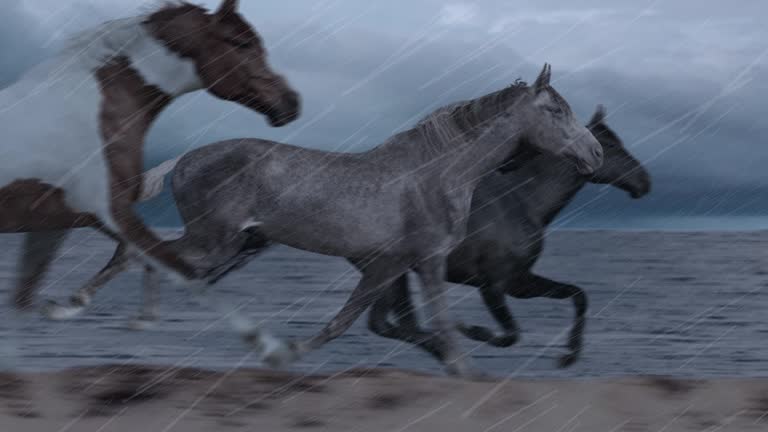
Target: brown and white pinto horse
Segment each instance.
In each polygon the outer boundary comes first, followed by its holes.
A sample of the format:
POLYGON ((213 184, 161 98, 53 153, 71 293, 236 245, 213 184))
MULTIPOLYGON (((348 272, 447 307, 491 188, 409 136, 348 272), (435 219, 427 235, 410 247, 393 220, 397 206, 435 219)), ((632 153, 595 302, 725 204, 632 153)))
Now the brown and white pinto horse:
POLYGON ((23 259, 37 263, 35 274, 26 276, 17 289, 15 302, 20 308, 31 304, 35 286, 43 274, 66 230, 81 227, 96 227, 124 241, 148 263, 190 280, 197 278, 194 269, 168 248, 146 227, 132 207, 142 192, 143 149, 146 133, 160 113, 175 97, 204 88, 217 97, 238 103, 265 115, 272 126, 283 126, 298 117, 300 109, 299 96, 282 77, 271 70, 259 36, 237 11, 238 0, 225 0, 215 12, 187 3, 168 4, 146 15, 107 22, 98 28, 81 34, 63 52, 32 70, 15 83, 0 92, 0 195, 0 233, 26 232, 27 236, 23 259), (50 247, 34 250, 30 248, 41 243, 50 247))

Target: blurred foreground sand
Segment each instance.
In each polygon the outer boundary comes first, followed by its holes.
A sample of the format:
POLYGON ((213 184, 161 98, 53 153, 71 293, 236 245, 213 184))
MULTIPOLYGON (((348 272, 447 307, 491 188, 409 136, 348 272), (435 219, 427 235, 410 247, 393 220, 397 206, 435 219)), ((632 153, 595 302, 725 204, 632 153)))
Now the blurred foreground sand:
POLYGON ((227 374, 202 370, 136 366, 107 366, 75 369, 52 373, 26 374, 1 373, 0 378, 0 431, 56 432, 285 431, 316 430, 341 431, 489 431, 595 432, 642 431, 768 431, 768 379, 677 380, 655 377, 591 380, 528 380, 471 382, 394 370, 357 370, 331 376, 302 376, 266 370, 240 369, 227 374))

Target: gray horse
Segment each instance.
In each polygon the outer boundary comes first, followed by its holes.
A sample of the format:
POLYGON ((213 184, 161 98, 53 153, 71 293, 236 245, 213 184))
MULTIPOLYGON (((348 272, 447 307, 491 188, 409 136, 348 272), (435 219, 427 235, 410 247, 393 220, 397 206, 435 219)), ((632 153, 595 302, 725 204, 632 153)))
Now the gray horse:
POLYGON ((523 150, 533 150, 570 159, 582 174, 591 174, 602 165, 602 147, 586 128, 578 123, 567 102, 550 85, 551 69, 546 65, 532 87, 522 83, 438 112, 414 128, 396 135, 374 149, 360 153, 330 153, 257 139, 230 140, 202 147, 183 156, 173 167, 173 192, 186 229, 184 236, 167 244, 189 261, 207 269, 210 282, 243 263, 243 250, 258 252, 273 242, 321 254, 344 257, 360 269, 363 277, 340 312, 321 332, 308 340, 289 344, 276 340, 269 344, 265 333, 254 330, 249 338, 264 349, 262 358, 273 364, 293 360, 343 334, 356 319, 399 277, 412 269, 420 276, 437 331, 432 342, 449 373, 462 374, 467 370, 456 342, 456 329, 446 309, 444 294, 447 256, 465 237, 473 193, 480 180, 523 150))
MULTIPOLYGON (((587 301, 584 291, 576 286, 559 282, 534 274, 532 268, 539 258, 543 249, 546 228, 587 182, 613 185, 626 191, 635 199, 645 196, 651 189, 650 175, 625 148, 621 140, 604 122, 605 112, 601 105, 587 126, 604 148, 604 164, 591 177, 583 175, 573 168, 546 155, 537 156, 512 173, 488 175, 478 186, 473 197, 472 214, 468 223, 468 236, 447 258, 447 281, 479 288, 483 301, 504 332, 500 336, 485 327, 460 325, 459 329, 469 338, 500 347, 512 346, 518 339, 518 328, 505 302, 505 295, 523 299, 542 297, 573 300, 576 312, 569 340, 569 352, 559 359, 560 367, 567 367, 577 360, 581 351, 587 301)), ((433 342, 434 335, 419 328, 410 298, 407 278, 404 274, 393 285, 388 294, 376 301, 369 315, 369 328, 378 335, 414 343, 436 356, 441 355, 433 342), (390 312, 395 314, 397 326, 388 320, 390 312)))

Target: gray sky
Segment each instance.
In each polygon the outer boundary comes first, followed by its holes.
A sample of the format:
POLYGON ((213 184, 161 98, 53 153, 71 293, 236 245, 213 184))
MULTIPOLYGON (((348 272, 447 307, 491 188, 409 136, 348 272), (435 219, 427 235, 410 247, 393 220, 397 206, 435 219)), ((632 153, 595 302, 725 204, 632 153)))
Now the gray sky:
MULTIPOLYGON (((201 93, 179 99, 162 117, 150 136, 148 165, 218 139, 248 136, 263 137, 315 148, 357 150, 372 147, 432 109, 456 100, 479 96, 505 86, 519 77, 532 81, 544 62, 552 63, 554 84, 585 122, 598 102, 607 105, 610 123, 631 150, 650 170, 654 179, 654 193, 640 201, 632 201, 621 192, 595 186, 586 188, 557 224, 578 227, 746 228, 768 227, 768 192, 768 153, 766 107, 768 93, 768 30, 755 18, 767 15, 768 4, 763 1, 678 1, 614 0, 573 2, 569 0, 529 1, 506 0, 460 1, 416 0, 360 1, 352 0, 243 0, 243 13, 264 37, 274 68, 285 74, 304 98, 303 118, 287 128, 271 129, 256 114, 201 93)), ((134 15, 158 4, 132 0, 4 0, 12 5, 0 17, 0 85, 6 84, 58 46, 67 35, 108 19, 134 15)), ((168 223, 173 212, 167 203, 154 203, 153 220, 168 223)), ((214 7, 216 0, 199 2, 214 7)))

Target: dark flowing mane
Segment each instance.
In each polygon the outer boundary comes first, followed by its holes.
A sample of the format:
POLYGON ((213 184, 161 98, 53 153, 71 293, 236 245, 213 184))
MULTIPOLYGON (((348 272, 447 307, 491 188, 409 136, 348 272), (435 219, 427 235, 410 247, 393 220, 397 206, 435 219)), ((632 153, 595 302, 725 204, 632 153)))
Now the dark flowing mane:
POLYGON ((168 19, 181 15, 197 12, 208 13, 207 8, 184 1, 164 1, 158 4, 151 5, 143 12, 146 17, 152 16, 159 20, 168 19))
POLYGON ((616 133, 601 120, 600 122, 594 124, 590 124, 588 127, 595 137, 606 139, 620 143, 622 143, 622 141, 616 133))

